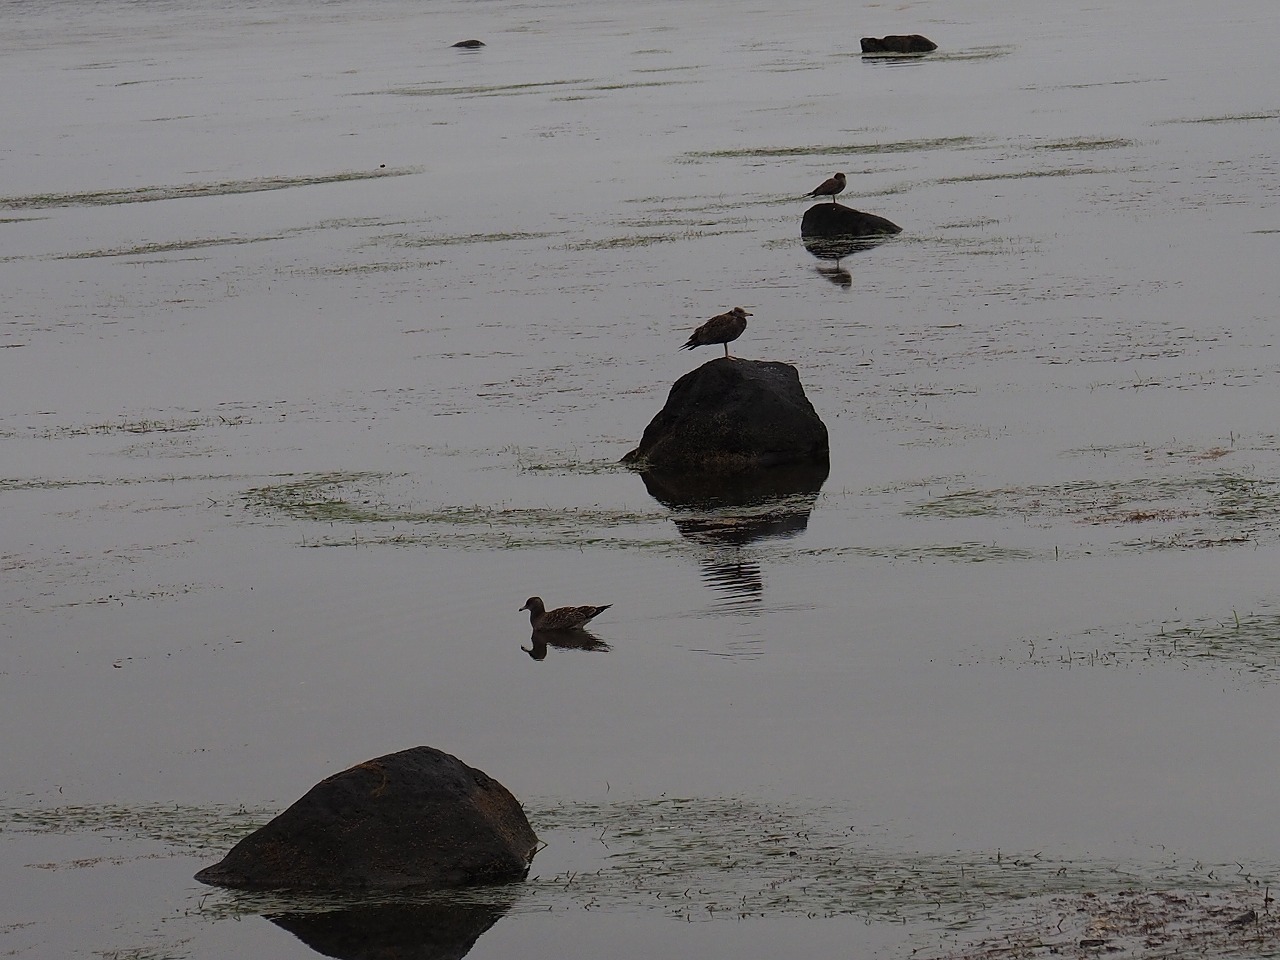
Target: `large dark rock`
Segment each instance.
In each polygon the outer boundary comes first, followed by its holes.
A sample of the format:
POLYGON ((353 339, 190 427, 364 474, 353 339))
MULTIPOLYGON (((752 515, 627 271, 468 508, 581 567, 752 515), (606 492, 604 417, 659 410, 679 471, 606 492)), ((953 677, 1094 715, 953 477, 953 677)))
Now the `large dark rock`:
POLYGON ((364 762, 320 782, 280 815, 236 844, 222 861, 197 873, 196 879, 209 884, 255 889, 348 891, 448 887, 517 881, 525 876, 538 841, 518 802, 501 784, 452 756, 430 747, 421 746, 364 762))
POLYGON ((806 210, 801 222, 801 237, 806 238, 861 238, 891 235, 901 233, 901 227, 882 217, 853 209, 838 203, 818 203, 806 210))
POLYGON ((917 54, 930 52, 937 49, 937 44, 918 34, 912 35, 889 35, 881 38, 865 37, 860 39, 861 51, 865 54, 917 54))
POLYGON ((827 462, 829 451, 827 430, 804 392, 796 368, 786 363, 719 357, 681 377, 673 386, 665 405, 645 429, 639 446, 624 457, 622 462, 637 465, 640 469, 722 475, 785 464, 827 462))

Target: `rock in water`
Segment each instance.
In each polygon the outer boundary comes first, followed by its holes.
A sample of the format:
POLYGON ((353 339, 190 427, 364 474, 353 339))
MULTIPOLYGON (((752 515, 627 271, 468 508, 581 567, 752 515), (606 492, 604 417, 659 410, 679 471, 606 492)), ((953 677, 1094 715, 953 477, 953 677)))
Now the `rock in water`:
POLYGON ((860 40, 861 51, 865 54, 884 53, 897 54, 915 54, 931 52, 937 49, 937 44, 922 35, 891 35, 879 38, 865 37, 860 40))
POLYGON ((816 237, 856 237, 883 236, 901 233, 903 229, 894 223, 877 215, 855 210, 838 203, 819 203, 810 207, 803 216, 801 226, 801 236, 805 238, 816 237))
POLYGON ((639 446, 624 457, 623 462, 654 470, 723 474, 787 464, 827 462, 829 455, 828 432, 804 392, 796 368, 786 363, 719 357, 682 376, 673 386, 665 405, 645 429, 639 446))
POLYGON ((213 885, 255 889, 340 891, 451 887, 516 881, 525 877, 538 841, 518 801, 500 783, 452 756, 431 747, 421 746, 370 760, 323 780, 277 817, 237 843, 222 861, 197 873, 196 879, 213 885))

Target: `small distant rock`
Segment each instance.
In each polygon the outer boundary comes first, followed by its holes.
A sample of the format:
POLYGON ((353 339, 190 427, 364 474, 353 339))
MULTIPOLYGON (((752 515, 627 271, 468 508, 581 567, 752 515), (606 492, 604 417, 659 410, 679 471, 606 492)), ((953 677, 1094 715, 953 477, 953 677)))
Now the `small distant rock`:
POLYGON ((324 780, 278 816, 236 844, 222 861, 195 874, 200 882, 233 888, 336 892, 451 887, 512 882, 525 877, 538 842, 518 801, 500 783, 441 750, 420 746, 361 763, 324 780))
POLYGON ((862 53, 899 54, 928 53, 937 49, 937 44, 919 34, 911 35, 891 35, 879 38, 865 37, 860 40, 862 53))
POLYGON ((643 469, 725 475, 788 464, 826 462, 829 457, 828 431, 806 396, 796 368, 787 363, 719 357, 680 377, 671 389, 667 402, 646 428, 638 447, 622 459, 643 469))
POLYGON ((837 203, 818 203, 806 210, 801 222, 801 236, 805 238, 818 237, 867 237, 891 235, 901 233, 903 228, 880 216, 856 210, 837 203))
POLYGON ((485 43, 477 39, 470 39, 457 42, 451 45, 456 48, 463 48, 472 49, 484 47, 485 43))

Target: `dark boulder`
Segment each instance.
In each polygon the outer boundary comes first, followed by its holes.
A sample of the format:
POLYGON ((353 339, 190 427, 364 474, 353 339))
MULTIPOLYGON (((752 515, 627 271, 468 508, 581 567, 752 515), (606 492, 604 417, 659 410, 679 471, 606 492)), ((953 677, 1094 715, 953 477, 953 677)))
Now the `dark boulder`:
POLYGON ((801 229, 801 238, 860 238, 892 235, 903 232, 901 227, 882 217, 850 208, 838 203, 818 203, 806 210, 802 218, 801 229))
POLYGON ((346 891, 452 887, 516 881, 525 877, 538 841, 518 802, 501 784, 452 756, 430 747, 420 746, 364 762, 320 782, 285 811, 235 845, 222 861, 195 874, 198 881, 221 886, 256 889, 346 891))
POLYGON ((666 404, 645 429, 639 446, 622 459, 643 469, 723 475, 786 464, 827 462, 829 453, 828 432, 804 392, 796 368, 786 363, 719 357, 682 376, 671 388, 666 404))
POLYGON ((911 35, 890 35, 880 38, 865 37, 860 40, 862 54, 915 54, 931 52, 937 49, 937 44, 918 34, 911 35))

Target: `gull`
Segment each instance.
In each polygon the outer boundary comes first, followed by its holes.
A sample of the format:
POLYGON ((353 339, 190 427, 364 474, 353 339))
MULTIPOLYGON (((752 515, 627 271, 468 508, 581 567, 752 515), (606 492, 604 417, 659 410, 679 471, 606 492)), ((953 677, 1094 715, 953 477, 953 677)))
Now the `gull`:
POLYGON ((573 630, 580 629, 601 613, 609 608, 612 604, 597 606, 587 605, 562 607, 547 611, 544 602, 540 597, 535 596, 529 598, 520 610, 529 612, 533 631, 548 630, 573 630))
POLYGON ((821 197, 830 196, 835 204, 835 196, 844 190, 846 185, 846 177, 844 173, 838 172, 813 190, 807 197, 821 197))
POLYGON ((753 315, 741 307, 736 307, 728 312, 716 316, 708 320, 694 331, 687 342, 678 349, 691 349, 695 347, 720 343, 724 345, 726 358, 729 358, 728 343, 738 338, 746 330, 746 318, 753 315))

